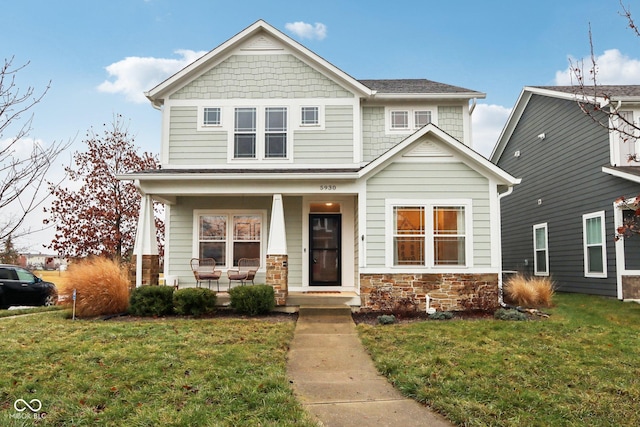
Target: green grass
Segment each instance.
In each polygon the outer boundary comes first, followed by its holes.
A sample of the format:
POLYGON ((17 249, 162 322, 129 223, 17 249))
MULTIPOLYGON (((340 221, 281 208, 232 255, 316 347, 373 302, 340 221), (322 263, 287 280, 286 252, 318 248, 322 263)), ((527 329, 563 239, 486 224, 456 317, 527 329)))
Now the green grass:
POLYGON ((3 319, 0 323, 2 373, 0 377, 0 426, 34 425, 33 419, 20 419, 14 407, 16 399, 40 400, 46 416, 38 425, 65 426, 259 426, 313 425, 295 397, 286 378, 285 357, 295 326, 295 322, 271 322, 254 319, 156 319, 129 321, 73 321, 66 318, 66 311, 3 319))
POLYGON ((63 310, 65 308, 62 306, 39 306, 35 307, 31 307, 15 309, 7 310, 0 310, 0 318, 7 317, 16 316, 25 314, 29 314, 47 312, 63 310))
POLYGON ((472 426, 640 426, 640 305, 592 296, 559 294, 554 297, 556 307, 548 310, 552 317, 543 321, 509 322, 499 320, 427 322, 381 326, 358 325, 358 332, 380 371, 406 395, 429 405, 459 425, 472 426))

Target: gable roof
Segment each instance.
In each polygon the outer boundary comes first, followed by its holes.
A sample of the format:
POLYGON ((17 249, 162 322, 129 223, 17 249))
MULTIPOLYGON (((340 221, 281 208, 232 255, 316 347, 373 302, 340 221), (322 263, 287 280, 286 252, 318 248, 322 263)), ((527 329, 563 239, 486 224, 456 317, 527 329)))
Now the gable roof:
POLYGON ((372 90, 321 57, 262 20, 259 20, 223 43, 144 94, 156 106, 161 105, 166 97, 213 67, 223 58, 248 39, 261 33, 265 33, 279 41, 307 63, 311 63, 318 70, 352 91, 361 95, 372 95, 372 90))
POLYGON ((618 102, 640 102, 640 85, 599 85, 595 88, 584 87, 584 91, 578 86, 525 86, 522 90, 516 102, 491 154, 490 158, 492 162, 497 163, 503 153, 507 143, 512 135, 533 94, 578 102, 578 101, 596 103, 603 107, 611 103, 618 102))

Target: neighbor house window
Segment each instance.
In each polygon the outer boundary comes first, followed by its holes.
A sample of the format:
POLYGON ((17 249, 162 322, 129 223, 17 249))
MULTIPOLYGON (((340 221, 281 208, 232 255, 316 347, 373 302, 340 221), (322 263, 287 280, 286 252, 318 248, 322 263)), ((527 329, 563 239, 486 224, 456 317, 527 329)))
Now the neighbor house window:
POLYGON ((618 143, 620 155, 620 166, 627 166, 637 157, 638 151, 636 143, 638 139, 633 136, 635 134, 634 117, 633 111, 620 111, 618 121, 618 143))
POLYGON ((301 125, 306 126, 315 126, 319 124, 319 108, 314 106, 315 107, 301 107, 301 125))
POLYGON ((203 124, 206 126, 221 126, 221 109, 218 107, 205 107, 203 113, 203 124))
POLYGON ((541 276, 549 276, 549 268, 548 264, 549 260, 548 249, 548 234, 547 223, 533 225, 534 253, 534 274, 541 276))
POLYGON ((284 107, 269 107, 265 109, 265 158, 287 158, 287 109, 284 107))
POLYGON ((196 213, 198 228, 198 240, 197 257, 202 258, 215 258, 217 266, 224 267, 238 266, 238 259, 247 258, 261 258, 262 244, 262 235, 263 213, 248 212, 248 213, 217 212, 213 213, 196 213))
POLYGON ((583 215, 583 232, 584 254, 584 271, 586 277, 607 277, 606 266, 606 253, 605 230, 605 213, 602 211, 583 215))
POLYGON ((468 266, 468 254, 471 247, 469 237, 470 204, 453 204, 426 203, 415 205, 394 205, 391 212, 393 227, 391 231, 393 258, 391 262, 393 266, 468 266))
POLYGON ((235 115, 234 152, 234 158, 256 158, 256 142, 257 138, 256 131, 256 108, 251 107, 249 108, 235 108, 235 115))

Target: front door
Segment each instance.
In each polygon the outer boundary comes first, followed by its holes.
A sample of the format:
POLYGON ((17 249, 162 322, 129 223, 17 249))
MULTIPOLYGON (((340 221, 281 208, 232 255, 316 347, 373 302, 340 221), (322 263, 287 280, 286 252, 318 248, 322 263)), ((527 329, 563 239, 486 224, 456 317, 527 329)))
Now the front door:
POLYGON ((341 214, 332 214, 322 213, 320 214, 310 214, 309 218, 310 230, 310 254, 309 266, 310 264, 309 282, 311 286, 341 286, 341 214))

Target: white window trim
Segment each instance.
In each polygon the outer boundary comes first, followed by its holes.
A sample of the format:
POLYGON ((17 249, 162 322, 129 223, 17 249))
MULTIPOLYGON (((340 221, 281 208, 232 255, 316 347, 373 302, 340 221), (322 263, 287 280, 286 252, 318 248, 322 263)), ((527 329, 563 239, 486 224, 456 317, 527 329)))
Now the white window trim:
POLYGON ((535 276, 549 276, 549 270, 550 272, 549 263, 549 250, 548 227, 548 223, 541 223, 533 225, 533 245, 534 273, 535 276), (537 253, 538 249, 536 246, 536 231, 539 229, 544 229, 546 246, 544 249, 545 253, 545 257, 546 271, 540 272, 539 273, 538 268, 537 253))
POLYGON ((415 111, 429 111, 431 114, 431 123, 436 124, 436 126, 438 121, 437 112, 437 107, 433 105, 420 106, 416 105, 398 105, 400 106, 389 107, 385 107, 385 134, 390 135, 396 135, 411 134, 420 128, 415 126, 415 111), (399 111, 404 111, 408 112, 409 128, 392 128, 391 121, 392 112, 396 112, 399 111))
POLYGON ((227 231, 226 248, 225 252, 226 256, 225 262, 226 266, 219 268, 223 271, 230 269, 234 269, 233 264, 233 217, 237 215, 261 215, 260 265, 259 271, 265 271, 266 261, 266 253, 268 233, 266 220, 267 216, 266 210, 245 210, 223 209, 217 209, 213 210, 209 209, 197 209, 193 211, 193 235, 192 258, 199 258, 199 217, 205 215, 218 215, 227 217, 227 231))
POLYGON ((472 199, 387 199, 385 202, 385 266, 394 270, 414 271, 427 270, 446 270, 450 269, 459 270, 472 268, 474 255, 473 250, 473 222, 472 199), (434 258, 433 207, 463 207, 465 211, 465 265, 436 265, 434 258), (394 265, 394 208, 399 206, 406 207, 424 207, 426 211, 425 214, 425 265, 406 265, 400 266, 394 265))
MULTIPOLYGON (((582 215, 583 225, 583 251, 584 273, 585 277, 602 278, 607 278, 607 261, 606 238, 605 211, 601 211, 582 215), (588 266, 587 223, 587 219, 599 218, 601 219, 601 237, 602 243, 598 246, 602 246, 602 258, 603 272, 588 272, 588 266)), ((599 245, 591 245, 595 247, 599 245)))
POLYGON ((217 105, 203 105, 198 107, 197 114, 197 131, 218 131, 223 130, 224 122, 224 110, 221 106, 217 105), (204 125, 204 112, 205 108, 220 108, 220 124, 216 125, 212 124, 204 125))
POLYGON ((324 130, 325 126, 325 110, 323 105, 318 105, 304 104, 292 108, 292 113, 294 114, 295 120, 296 125, 295 130, 324 130), (318 123, 314 124, 302 124, 302 108, 318 108, 318 123))
POLYGON ((232 115, 230 119, 231 127, 228 133, 228 161, 234 163, 254 163, 258 161, 271 162, 277 163, 280 162, 291 162, 293 159, 292 153, 293 149, 293 134, 290 115, 291 107, 286 105, 272 104, 266 105, 236 105, 229 109, 232 115), (236 108, 256 108, 256 157, 252 158, 238 158, 234 157, 235 125, 235 112, 236 108), (286 132, 287 144, 287 157, 266 157, 265 148, 266 122, 265 114, 267 108, 287 108, 287 128, 286 132))

